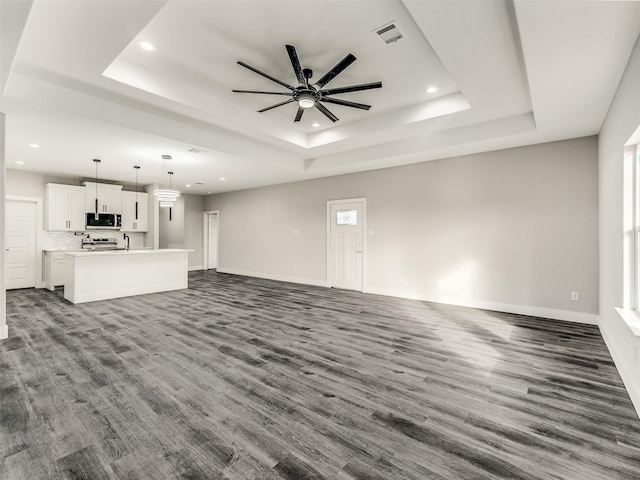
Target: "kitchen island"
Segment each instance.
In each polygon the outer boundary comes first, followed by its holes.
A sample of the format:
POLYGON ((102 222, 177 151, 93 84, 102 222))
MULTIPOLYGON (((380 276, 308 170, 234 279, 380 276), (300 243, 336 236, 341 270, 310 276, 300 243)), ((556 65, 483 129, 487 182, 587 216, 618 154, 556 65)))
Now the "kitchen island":
POLYGON ((188 250, 180 249, 147 249, 145 250, 120 250, 69 252, 65 254, 64 287, 64 298, 75 304, 187 288, 188 284, 188 250))

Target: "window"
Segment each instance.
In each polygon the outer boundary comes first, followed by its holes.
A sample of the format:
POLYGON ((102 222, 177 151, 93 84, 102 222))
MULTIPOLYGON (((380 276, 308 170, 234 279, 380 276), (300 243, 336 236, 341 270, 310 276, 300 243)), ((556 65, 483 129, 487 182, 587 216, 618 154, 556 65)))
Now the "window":
POLYGON ((351 210, 336 210, 336 226, 354 226, 358 225, 357 211, 355 208, 351 210))
POLYGON ((624 291, 623 308, 633 310, 637 309, 640 296, 638 291, 640 272, 640 266, 639 262, 640 256, 640 168, 638 155, 640 151, 636 145, 625 147, 624 158, 624 190, 623 237, 624 275, 624 291))
POLYGON ((635 335, 640 337, 640 145, 638 141, 640 137, 640 127, 632 137, 636 141, 629 141, 625 147, 624 152, 623 179, 623 293, 623 303, 622 308, 615 308, 635 335))
POLYGON ((633 278, 631 285, 633 292, 631 292, 629 305, 631 308, 638 309, 640 302, 640 167, 639 163, 640 159, 640 147, 634 146, 631 153, 633 165, 633 197, 632 213, 633 222, 631 234, 633 238, 632 272, 633 278))

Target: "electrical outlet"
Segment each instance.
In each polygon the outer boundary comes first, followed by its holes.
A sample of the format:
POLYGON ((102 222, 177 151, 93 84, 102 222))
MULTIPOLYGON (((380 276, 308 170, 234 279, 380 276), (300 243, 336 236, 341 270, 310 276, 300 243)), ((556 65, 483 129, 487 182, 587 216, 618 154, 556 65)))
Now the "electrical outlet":
POLYGON ((571 300, 574 301, 579 301, 580 297, 580 293, 577 291, 572 291, 571 294, 571 300))

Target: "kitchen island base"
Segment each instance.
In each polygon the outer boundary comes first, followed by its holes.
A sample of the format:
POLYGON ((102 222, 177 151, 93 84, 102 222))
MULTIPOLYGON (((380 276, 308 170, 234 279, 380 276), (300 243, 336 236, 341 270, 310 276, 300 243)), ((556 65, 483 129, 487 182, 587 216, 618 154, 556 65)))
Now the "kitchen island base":
POLYGON ((73 304, 188 288, 188 250, 178 249, 161 249, 157 250, 143 250, 88 252, 67 253, 65 257, 64 298, 73 304))

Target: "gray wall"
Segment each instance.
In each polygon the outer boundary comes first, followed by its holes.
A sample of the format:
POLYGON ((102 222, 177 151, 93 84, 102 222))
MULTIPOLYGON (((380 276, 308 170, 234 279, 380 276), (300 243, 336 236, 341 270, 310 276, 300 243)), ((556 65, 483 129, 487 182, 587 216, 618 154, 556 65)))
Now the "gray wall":
POLYGON ((184 240, 184 248, 193 251, 189 253, 189 269, 203 269, 203 217, 204 201, 205 197, 198 195, 184 195, 185 207, 184 240))
POLYGON ((597 137, 587 137, 322 179, 210 196, 205 201, 204 210, 220 210, 220 270, 318 284, 326 282, 326 202, 333 199, 367 197, 368 254, 366 286, 367 291, 493 308, 563 318, 562 312, 576 312, 578 316, 564 315, 567 319, 593 321, 598 311, 598 220, 597 137), (580 302, 570 301, 570 291, 581 293, 580 302))
POLYGON ((184 196, 180 195, 171 210, 171 220, 169 220, 169 207, 159 208, 159 249, 175 248, 179 249, 184 248, 184 196))
POLYGON ((193 250, 189 254, 189 266, 190 270, 202 269, 203 249, 203 213, 204 197, 196 195, 186 195, 179 196, 172 212, 172 221, 168 220, 168 208, 159 208, 159 248, 183 248, 193 250))
POLYGON ((12 169, 7 169, 7 178, 6 195, 11 195, 29 197, 36 197, 44 199, 45 195, 45 183, 53 183, 69 185, 81 185, 80 179, 63 178, 50 176, 39 173, 12 169))
POLYGON ((640 361, 635 353, 640 347, 640 338, 635 336, 614 309, 623 306, 623 157, 624 145, 640 124, 640 38, 636 43, 628 64, 601 130, 599 138, 600 246, 600 325, 602 333, 638 413, 640 415, 640 361))

